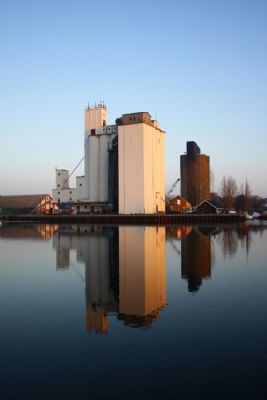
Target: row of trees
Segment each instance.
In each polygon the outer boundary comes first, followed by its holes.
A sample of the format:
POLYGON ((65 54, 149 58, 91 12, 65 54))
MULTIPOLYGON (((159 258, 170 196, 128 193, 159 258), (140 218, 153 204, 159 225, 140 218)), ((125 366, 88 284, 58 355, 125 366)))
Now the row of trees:
POLYGON ((245 211, 260 210, 263 206, 264 200, 256 196, 252 196, 252 191, 249 183, 247 179, 239 188, 235 180, 232 176, 223 176, 220 186, 219 190, 221 199, 221 204, 224 208, 228 209, 235 208, 239 210, 247 210, 245 211))

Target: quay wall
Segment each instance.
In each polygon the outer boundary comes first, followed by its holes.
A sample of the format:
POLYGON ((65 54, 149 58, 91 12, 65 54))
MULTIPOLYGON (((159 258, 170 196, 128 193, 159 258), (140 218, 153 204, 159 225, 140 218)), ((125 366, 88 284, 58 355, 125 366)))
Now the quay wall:
POLYGON ((233 223, 246 221, 244 215, 231 215, 227 214, 223 215, 193 214, 180 214, 172 215, 174 214, 140 215, 113 215, 107 214, 109 215, 12 215, 4 217, 6 221, 41 223, 54 223, 56 224, 61 223, 80 224, 87 223, 85 224, 122 225, 173 225, 187 223, 185 224, 192 223, 233 223))

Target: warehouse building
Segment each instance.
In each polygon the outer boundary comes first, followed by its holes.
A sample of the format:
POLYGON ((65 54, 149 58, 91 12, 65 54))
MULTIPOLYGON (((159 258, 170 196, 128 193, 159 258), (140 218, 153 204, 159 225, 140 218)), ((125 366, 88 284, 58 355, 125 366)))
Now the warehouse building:
POLYGON ((2 209, 2 213, 7 215, 30 214, 48 214, 52 212, 56 207, 52 202, 52 197, 48 194, 36 194, 32 195, 16 195, 0 196, 0 208, 2 209))

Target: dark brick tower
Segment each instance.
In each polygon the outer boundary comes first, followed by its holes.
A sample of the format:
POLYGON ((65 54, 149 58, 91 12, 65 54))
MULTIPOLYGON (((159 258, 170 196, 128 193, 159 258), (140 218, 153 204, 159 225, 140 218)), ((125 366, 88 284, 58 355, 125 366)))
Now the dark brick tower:
POLYGON ((200 153, 200 149, 196 143, 190 140, 187 144, 187 154, 180 156, 181 184, 181 196, 188 200, 193 206, 198 205, 201 201, 209 199, 210 195, 210 177, 209 156, 200 153))

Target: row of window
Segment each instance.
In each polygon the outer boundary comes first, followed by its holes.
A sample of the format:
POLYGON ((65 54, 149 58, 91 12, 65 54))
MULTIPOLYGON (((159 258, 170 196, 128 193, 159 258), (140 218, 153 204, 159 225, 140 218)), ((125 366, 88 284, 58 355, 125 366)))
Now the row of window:
MULTIPOLYGON (((60 203, 60 198, 58 198, 58 203, 60 203)), ((69 198, 69 201, 72 201, 72 198, 69 198)))
MULTIPOLYGON (((82 184, 82 183, 80 183, 79 185, 81 188, 82 184)), ((69 194, 72 194, 72 191, 70 191, 69 194)), ((56 185, 59 187, 60 187, 60 184, 56 185)), ((60 192, 57 193, 60 194, 60 192)))

